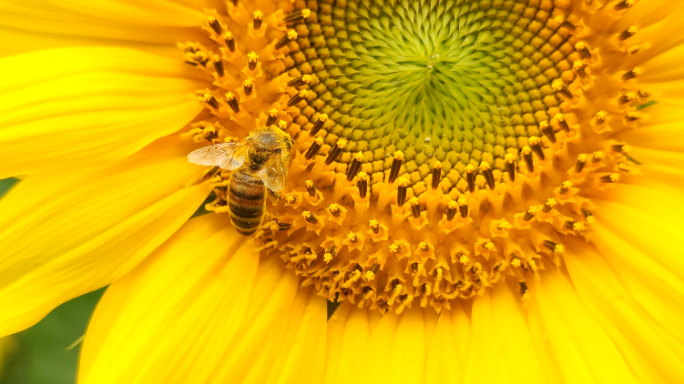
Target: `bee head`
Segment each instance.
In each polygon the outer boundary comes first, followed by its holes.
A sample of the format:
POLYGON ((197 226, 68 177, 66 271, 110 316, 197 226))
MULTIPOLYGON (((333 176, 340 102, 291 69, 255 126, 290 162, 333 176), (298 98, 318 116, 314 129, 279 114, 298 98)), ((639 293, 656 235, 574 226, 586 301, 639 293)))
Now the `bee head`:
POLYGON ((258 128, 251 133, 249 139, 251 143, 249 154, 252 164, 259 165, 267 161, 273 155, 282 156, 284 161, 288 157, 294 141, 287 133, 275 126, 270 127, 258 128))

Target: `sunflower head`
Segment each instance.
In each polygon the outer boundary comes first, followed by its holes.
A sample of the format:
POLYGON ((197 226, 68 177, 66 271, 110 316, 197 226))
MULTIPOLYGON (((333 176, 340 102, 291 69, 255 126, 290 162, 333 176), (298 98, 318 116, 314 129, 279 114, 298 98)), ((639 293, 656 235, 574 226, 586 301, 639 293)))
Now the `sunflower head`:
MULTIPOLYGON (((452 300, 473 298, 502 279, 526 297, 528 279, 537 279, 541 270, 561 266, 567 238, 590 241, 593 218, 590 197, 620 180, 621 175, 636 172, 627 146, 613 139, 611 133, 629 128, 643 117, 635 108, 650 99, 648 90, 624 89, 643 73, 637 66, 613 76, 596 77, 605 65, 599 52, 627 57, 640 49, 628 43, 636 31, 632 26, 608 39, 600 39, 582 19, 589 11, 613 18, 632 5, 627 1, 604 9, 591 2, 550 1, 351 1, 241 2, 229 5, 228 15, 210 14, 207 23, 208 42, 182 44, 187 62, 212 75, 214 88, 198 91, 196 98, 206 105, 207 117, 186 134, 201 143, 240 139, 256 128, 275 124, 294 138, 287 184, 276 207, 270 209, 255 238, 261 252, 277 255, 300 277, 302 285, 314 285, 328 300, 348 300, 359 306, 399 312, 412 305, 449 308, 452 300)), ((224 188, 231 175, 225 171, 212 180, 216 188, 224 188)), ((225 204, 225 194, 217 193, 219 199, 207 206, 210 210, 225 204)))

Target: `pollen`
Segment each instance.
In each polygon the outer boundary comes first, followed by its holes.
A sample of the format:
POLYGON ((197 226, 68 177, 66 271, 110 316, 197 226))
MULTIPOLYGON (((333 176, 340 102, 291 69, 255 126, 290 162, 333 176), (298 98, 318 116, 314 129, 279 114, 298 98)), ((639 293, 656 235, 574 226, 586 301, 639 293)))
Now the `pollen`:
MULTIPOLYGON (((599 7, 594 2, 532 1, 513 2, 464 0, 458 6, 434 7, 419 2, 349 1, 320 4, 313 2, 254 2, 235 2, 226 14, 208 10, 203 41, 179 44, 180 58, 212 80, 213 87, 192 95, 205 107, 207 119, 194 124, 181 136, 206 145, 242 139, 258 127, 277 125, 293 138, 287 182, 273 206, 267 205, 260 229, 251 239, 263 253, 277 256, 301 281, 331 301, 347 301, 364 308, 400 312, 415 305, 440 311, 456 300, 470 300, 503 279, 516 288, 524 300, 535 293, 526 282, 543 277, 543 269, 562 268, 568 238, 591 243, 593 218, 591 199, 629 177, 634 165, 627 147, 611 136, 639 126, 647 117, 636 110, 652 93, 638 86, 648 68, 610 64, 611 60, 624 61, 639 50, 640 31, 633 25, 606 38, 592 32, 601 18, 616 19, 635 2, 626 0, 599 7)), ((218 171, 207 177, 217 197, 206 210, 225 213, 232 172, 218 171)))

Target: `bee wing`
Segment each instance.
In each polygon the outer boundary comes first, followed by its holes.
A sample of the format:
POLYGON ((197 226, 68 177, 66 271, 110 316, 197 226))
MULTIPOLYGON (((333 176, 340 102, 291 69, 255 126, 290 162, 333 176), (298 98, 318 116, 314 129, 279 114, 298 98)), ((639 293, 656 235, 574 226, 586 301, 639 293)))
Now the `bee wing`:
POLYGON ((232 170, 238 168, 243 164, 247 154, 249 146, 247 142, 243 141, 234 141, 236 142, 221 143, 200 148, 192 152, 188 156, 188 160, 193 163, 208 166, 218 166, 226 170, 232 170))
POLYGON ((258 175, 260 177, 266 188, 278 194, 284 187, 289 173, 281 156, 273 156, 259 172, 258 175))

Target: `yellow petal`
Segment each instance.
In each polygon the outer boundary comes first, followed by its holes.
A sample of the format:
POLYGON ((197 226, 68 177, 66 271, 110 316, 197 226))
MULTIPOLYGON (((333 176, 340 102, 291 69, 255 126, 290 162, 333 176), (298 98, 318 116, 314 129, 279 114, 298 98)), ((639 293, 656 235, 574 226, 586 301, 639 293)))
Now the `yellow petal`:
POLYGON ((460 302, 453 302, 450 310, 443 310, 440 314, 434 333, 427 357, 425 383, 462 383, 467 361, 471 338, 470 329, 470 320, 461 306, 460 302))
POLYGON ((327 323, 327 350, 325 376, 325 383, 344 383, 343 378, 350 370, 353 363, 358 357, 358 353, 366 343, 372 331, 379 321, 380 316, 377 312, 360 309, 345 300, 335 311, 327 323))
POLYGON ((682 121, 674 121, 669 123, 650 126, 646 128, 635 130, 630 130, 616 136, 617 138, 623 140, 631 146, 637 148, 643 148, 674 152, 684 152, 684 132, 681 128, 682 121))
POLYGON ((0 201, 0 279, 0 334, 13 333, 34 324, 54 308, 67 300, 108 284, 125 274, 176 231, 193 213, 209 192, 205 186, 181 189, 182 184, 197 177, 202 168, 186 163, 184 151, 173 150, 170 142, 161 142, 126 161, 111 166, 51 175, 38 175, 25 179, 0 201))
POLYGON ((182 0, 103 0, 95 1, 79 0, 61 0, 52 2, 72 10, 85 14, 100 17, 105 14, 108 19, 121 21, 133 24, 138 24, 160 26, 172 25, 193 26, 201 25, 205 20, 204 9, 210 7, 214 8, 222 3, 218 1, 210 0, 196 0, 192 1, 182 0))
POLYGON ((376 316, 365 309, 349 308, 346 303, 341 305, 331 319, 328 336, 328 358, 326 372, 326 383, 370 383, 393 382, 424 383, 426 358, 437 323, 437 314, 432 310, 424 310, 419 307, 406 310, 399 315, 388 312, 377 321, 376 316))
POLYGON ((523 312, 508 286, 503 283, 499 283, 493 289, 490 295, 485 294, 474 299, 472 311, 472 324, 471 347, 465 373, 465 383, 516 383, 520 382, 535 383, 544 383, 545 381, 537 356, 538 352, 533 345, 523 312))
POLYGON ((95 311, 84 342, 79 371, 79 383, 258 383, 321 383, 325 344, 325 300, 315 295, 312 289, 298 289, 298 278, 290 271, 285 271, 281 261, 273 259, 259 261, 259 255, 252 250, 254 245, 238 234, 218 215, 206 215, 190 221, 168 242, 128 275, 111 285, 95 311))
POLYGON ((173 52, 179 57, 175 45, 178 41, 193 40, 199 33, 198 29, 205 21, 204 9, 220 9, 226 5, 219 0, 191 1, 176 2, 152 0, 130 1, 99 1, 95 2, 34 0, 5 0, 0 3, 0 56, 10 55, 52 48, 75 46, 125 46, 169 55, 173 52))
POLYGON ((645 28, 654 24, 667 18, 680 3, 676 1, 663 1, 654 0, 650 1, 636 1, 632 7, 628 8, 612 26, 612 33, 619 33, 631 26, 637 25, 641 28, 645 28))
MULTIPOLYGON (((544 378, 538 356, 540 352, 534 347, 526 321, 525 312, 522 307, 521 299, 516 297, 509 287, 502 282, 493 287, 491 297, 491 315, 493 319, 493 330, 496 330, 496 337, 503 353, 501 363, 509 383, 525 382, 530 383, 538 383, 553 382, 555 377, 544 378)), ((481 367, 485 368, 487 360, 481 360, 481 367)), ((490 309, 485 307, 485 311, 490 309)), ((477 337, 474 332, 473 337, 477 337)))
MULTIPOLYGON (((643 254, 648 256, 643 262, 653 261, 669 272, 662 276, 672 276, 672 285, 678 280, 684 280, 684 234, 681 230, 681 218, 684 213, 684 205, 681 201, 681 189, 670 186, 671 191, 659 183, 652 187, 647 184, 653 181, 651 172, 647 172, 639 178, 642 185, 621 185, 609 199, 594 199, 597 227, 596 231, 604 233, 604 228, 623 240, 628 246, 643 254)), ((610 249, 612 244, 620 245, 607 240, 595 243, 602 251, 610 249)))
MULTIPOLYGON (((658 319, 663 313, 659 312, 648 313, 640 304, 633 300, 613 271, 594 249, 582 242, 571 242, 572 254, 568 254, 565 260, 571 277, 580 297, 588 309, 610 336, 617 346, 632 370, 644 382, 684 382, 684 346, 670 335, 669 330, 661 327, 654 319, 658 319)), ((681 327, 684 316, 681 303, 677 306, 665 310, 679 319, 675 327, 681 327)), ((614 253, 607 253, 605 259, 613 259, 614 253)))
POLYGON ((615 382, 626 383, 634 383, 638 382, 618 349, 604 329, 598 324, 578 297, 576 292, 565 276, 553 269, 547 269, 539 281, 533 280, 528 282, 530 288, 531 304, 530 316, 537 317, 541 325, 542 334, 549 344, 550 350, 566 383, 611 383, 615 382))
POLYGON ((684 209, 680 201, 681 192, 675 191, 670 192, 660 185, 648 187, 653 172, 646 172, 641 179, 647 186, 622 185, 616 189, 616 196, 610 200, 596 200, 594 212, 596 223, 594 227, 594 243, 601 253, 610 256, 605 259, 633 299, 652 315, 654 320, 658 323, 680 342, 684 343, 684 331, 681 327, 681 315, 684 311, 684 250, 684 238, 678 222, 684 213, 684 209))
POLYGON ((187 94, 202 86, 202 82, 184 78, 186 72, 181 63, 136 51, 117 48, 65 48, 0 59, 0 72, 10 74, 0 79, 0 152, 0 178, 64 168, 115 160, 131 155, 158 138, 178 131, 196 116, 202 107, 187 94))
POLYGON ((683 28, 681 20, 684 15, 684 7, 679 1, 637 1, 613 26, 612 33, 619 33, 634 25, 644 30, 640 32, 641 37, 639 43, 644 48, 633 56, 627 59, 623 65, 628 68, 643 64, 648 65, 647 61, 664 53, 671 49, 675 48, 684 42, 683 28))

